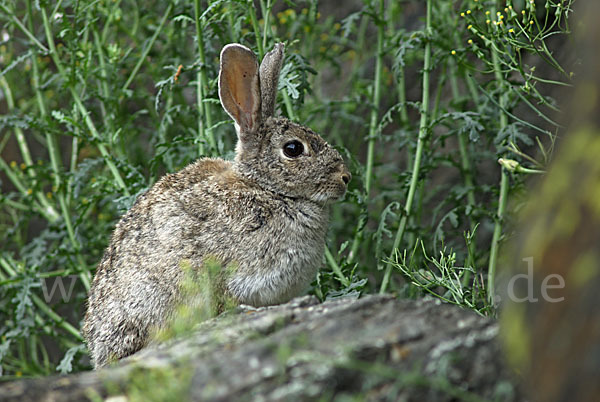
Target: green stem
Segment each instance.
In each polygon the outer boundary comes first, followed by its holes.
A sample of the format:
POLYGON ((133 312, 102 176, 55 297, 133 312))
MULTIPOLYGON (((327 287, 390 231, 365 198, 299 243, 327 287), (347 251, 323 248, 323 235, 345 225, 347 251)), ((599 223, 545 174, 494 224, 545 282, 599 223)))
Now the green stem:
POLYGON ((400 220, 388 261, 380 289, 380 293, 385 293, 388 286, 391 273, 393 266, 392 262, 394 255, 402 240, 405 232, 407 220, 410 215, 417 185, 423 150, 423 146, 428 133, 428 119, 430 83, 431 57, 431 32, 432 10, 432 0, 427 0, 426 23, 426 42, 424 52, 422 99, 420 114, 419 134, 418 136, 410 185, 403 214, 400 220))
MULTIPOLYGON (((495 279, 500 241, 502 234, 502 227, 506 209, 509 183, 508 175, 505 169, 501 169, 501 175, 498 204, 493 234, 491 242, 488 270, 488 279, 487 283, 488 299, 491 305, 495 306, 495 279)), ((506 107, 506 97, 504 91, 505 86, 503 77, 500 68, 499 58, 495 49, 492 49, 492 59, 494 67, 494 73, 499 91, 500 121, 500 131, 508 126, 508 116, 504 111, 506 107)), ((495 10, 491 11, 495 14, 495 10)))
MULTIPOLYGON (((467 190, 467 205, 472 211, 475 205, 474 183, 473 181, 471 160, 468 151, 468 140, 466 132, 459 132, 458 137, 458 143, 461 162, 461 173, 463 177, 464 184, 467 190)), ((454 59, 449 59, 450 75, 450 84, 453 100, 458 100, 461 96, 458 86, 457 78, 458 74, 457 67, 454 59)), ((466 266, 474 268, 475 262, 473 259, 474 253, 474 244, 471 242, 467 245, 468 249, 466 266)), ((471 218, 469 217, 470 234, 474 233, 475 225, 471 218)), ((469 272, 467 271, 464 276, 463 284, 468 283, 471 277, 469 272)), ((458 41, 455 36, 455 45, 458 41)))
POLYGON ((77 329, 58 314, 47 305, 38 295, 32 294, 31 296, 32 300, 37 307, 46 315, 54 321, 61 327, 80 341, 83 341, 83 337, 77 329))
MULTIPOLYGON (((17 189, 24 196, 28 195, 26 187, 20 179, 10 167, 4 160, 4 159, 0 157, 0 169, 5 172, 5 173, 9 179, 17 189)), ((43 210, 39 205, 38 208, 43 210)))
MULTIPOLYGON (((373 180, 373 171, 375 155, 375 145, 378 127, 378 118, 381 93, 381 85, 383 65, 384 49, 384 37, 386 25, 385 10, 384 8, 385 0, 379 0, 378 19, 376 61, 374 79, 373 97, 371 107, 368 142, 367 147, 367 156, 365 178, 365 182, 363 192, 363 197, 365 201, 365 209, 369 199, 373 180)), ((364 230, 369 217, 365 210, 359 221, 356 233, 350 251, 348 260, 351 264, 357 258, 358 250, 364 237, 364 230)))
POLYGON ((404 67, 400 67, 399 70, 398 86, 397 90, 398 94, 398 98, 401 105, 400 114, 400 119, 401 127, 405 128, 409 125, 409 121, 407 109, 406 104, 407 100, 406 99, 406 87, 405 72, 404 67))
MULTIPOLYGON (((33 162, 25 136, 25 135, 20 127, 14 127, 14 132, 24 164, 28 167, 27 174, 33 183, 37 182, 37 177, 35 169, 33 169, 33 162)), ((54 207, 49 202, 45 196, 42 188, 37 188, 34 193, 41 207, 45 212, 44 216, 47 217, 50 222, 55 222, 59 216, 54 207)), ((7 104, 9 110, 13 110, 15 106, 10 87, 5 77, 0 77, 0 85, 3 89, 7 104)), ((25 189, 24 193, 27 194, 29 190, 25 189)), ((35 188, 36 186, 31 186, 35 188)))
POLYGON ((67 188, 67 192, 66 196, 69 203, 72 198, 73 186, 71 185, 75 172, 77 168, 78 160, 79 152, 78 154, 79 144, 79 140, 77 136, 73 136, 72 141, 71 151, 70 170, 71 176, 68 183, 67 188))
MULTIPOLYGON (((406 88, 405 69, 403 64, 398 66, 398 76, 396 82, 397 86, 396 88, 398 99, 400 105, 399 116, 401 128, 407 128, 409 125, 409 119, 406 104, 406 88)), ((392 2, 388 10, 389 14, 387 18, 388 20, 388 33, 389 37, 393 37, 397 29, 394 25, 393 21, 398 21, 402 27, 403 21, 403 11, 400 2, 392 2)))
POLYGON ((0 196, 0 202, 7 205, 12 208, 15 209, 22 211, 26 211, 30 210, 30 206, 27 205, 19 202, 14 201, 10 199, 6 198, 1 195, 0 196))
POLYGON ((297 121, 297 116, 293 108, 293 107, 290 96, 285 88, 282 92, 283 97, 285 106, 286 106, 286 110, 288 115, 288 118, 293 121, 297 121))
MULTIPOLYGON (((104 98, 104 99, 108 100, 110 97, 110 92, 108 86, 108 75, 106 67, 104 52, 103 52, 99 34, 95 27, 93 27, 93 37, 100 69, 101 80, 99 80, 99 88, 104 98)), ((110 134, 110 144, 114 146, 112 139, 114 131, 114 126, 112 120, 108 118, 108 114, 105 108, 105 102, 100 102, 100 106, 105 126, 107 127, 110 134)))
POLYGON ((267 0, 267 2, 265 6, 264 0, 260 0, 262 15, 263 13, 263 23, 264 21, 263 33, 262 37, 263 43, 262 42, 263 49, 265 49, 267 45, 267 38, 269 37, 268 33, 270 32, 270 28, 269 21, 271 6, 271 0, 267 0))
MULTIPOLYGON (((46 141, 53 172, 54 184, 62 215, 70 242, 76 252, 80 250, 81 246, 75 235, 67 200, 64 189, 62 189, 61 177, 62 171, 62 162, 56 137, 49 131, 46 134, 46 141)), ((39 88, 39 69, 35 56, 32 57, 33 75, 33 84, 35 88, 38 105, 42 119, 46 118, 47 112, 43 97, 39 88)), ((77 260, 80 267, 79 276, 87 290, 90 286, 90 276, 85 263, 81 254, 77 252, 77 260)), ((31 2, 27 1, 30 29, 33 25, 32 18, 31 2)), ((48 44, 53 50, 54 42, 48 44)), ((45 17, 45 9, 43 15, 45 17)))
MULTIPOLYGON (((56 324, 77 338, 78 340, 83 341, 83 338, 78 330, 50 308, 47 304, 42 301, 40 297, 32 293, 31 296, 32 300, 37 307, 44 313, 49 317, 56 322, 56 324)), ((12 277, 17 276, 17 273, 6 259, 0 256, 0 266, 12 277)), ((8 279, 0 270, 0 280, 5 281, 8 279)), ((38 316, 37 312, 35 316, 38 316)))
POLYGON ((473 78, 469 73, 465 71, 463 77, 466 84, 471 97, 473 101, 476 108, 478 109, 480 104, 479 101, 480 97, 479 96, 477 85, 475 83, 473 78))
POLYGON ((263 45, 260 36, 260 30, 259 28, 253 1, 249 0, 247 2, 247 8, 249 16, 250 16, 251 22, 255 36, 256 43, 258 52, 258 57, 261 61, 265 53, 263 45))
POLYGON ((39 361, 37 350, 37 343, 39 340, 37 335, 32 335, 34 336, 30 336, 27 340, 29 348, 29 355, 31 358, 31 362, 34 366, 38 367, 40 366, 39 361))
POLYGON ((442 91, 444 87, 447 74, 445 65, 444 68, 438 78, 438 82, 437 87, 435 91, 435 96, 432 110, 429 117, 429 121, 436 121, 438 115, 441 98, 442 91))
POLYGON ((144 49, 138 61, 127 80, 123 86, 121 90, 124 91, 127 89, 137 74, 142 65, 146 60, 147 55, 153 46, 158 36, 162 30, 172 10, 173 4, 171 3, 167 8, 161 21, 158 27, 144 49))
POLYGON ((517 161, 509 159, 499 158, 498 162, 501 166, 511 172, 526 174, 545 174, 547 171, 536 169, 532 169, 521 166, 517 161))
MULTIPOLYGON (((62 176, 63 164, 56 136, 49 130, 45 132, 46 142, 53 172, 54 184, 62 215, 70 242, 77 255, 77 259, 79 266, 79 276, 87 290, 89 290, 91 281, 89 272, 82 256, 79 252, 81 249, 81 245, 75 235, 65 189, 62 188, 62 176)), ((39 68, 35 56, 32 56, 33 84, 40 113, 43 120, 47 117, 47 111, 39 85, 39 68)), ((30 28, 33 25, 31 7, 31 1, 27 2, 30 28)))
MULTIPOLYGON (((398 70, 397 87, 397 92, 398 100, 401 106, 399 115, 400 123, 400 127, 403 129, 407 129, 410 125, 407 108, 406 87, 405 68, 401 65, 398 70)), ((411 152, 407 152, 406 163, 406 169, 410 169, 414 162, 411 152)), ((415 240, 413 233, 410 233, 408 240, 409 244, 413 244, 415 240)), ((393 24, 389 24, 390 30, 390 37, 394 32, 394 28, 393 24)), ((394 11, 392 7, 391 12, 390 21, 393 21, 394 11)), ((397 10, 395 14, 402 15, 401 10, 397 10)), ((400 8, 399 3, 396 7, 400 8)))
MULTIPOLYGON (((76 106, 83 118, 93 138, 98 141, 97 146, 115 180, 124 193, 129 196, 130 193, 124 182, 105 145, 101 142, 102 140, 90 116, 90 112, 84 106, 77 92, 72 85, 69 85, 69 90, 72 96, 76 106)), ((68 77, 63 65, 59 58, 51 31, 46 11, 43 7, 41 11, 46 38, 50 49, 50 55, 59 73, 64 80, 68 82, 68 77)))
MULTIPOLYGON (((109 3, 111 5, 106 7, 110 7, 107 17, 102 29, 101 36, 101 43, 106 43, 107 38, 110 31, 115 18, 116 12, 120 7, 121 0, 117 0, 109 3)), ((135 24, 134 22, 132 30, 134 33, 137 28, 139 17, 138 18, 139 11, 137 7, 134 7, 134 18, 135 24)), ((131 34, 130 32, 127 33, 131 34)))
MULTIPOLYGON (((197 75, 197 99, 200 116, 198 120, 198 127, 200 138, 207 139, 213 153, 217 151, 217 145, 212 130, 212 122, 211 107, 208 102, 204 102, 204 98, 208 91, 208 81, 206 73, 206 62, 203 35, 202 22, 200 18, 200 0, 194 0, 194 6, 196 29, 196 33, 198 48, 198 54, 200 66, 197 75)), ((203 145, 201 142, 199 150, 202 156, 204 154, 203 145)))
POLYGON ((347 288, 350 284, 350 280, 349 280, 345 277, 331 252, 328 247, 325 247, 325 255, 326 259, 332 270, 337 277, 340 282, 347 288))
POLYGON ((24 34, 38 47, 46 54, 49 50, 40 42, 37 39, 23 24, 5 5, 0 3, 0 8, 6 15, 10 15, 11 19, 24 34))

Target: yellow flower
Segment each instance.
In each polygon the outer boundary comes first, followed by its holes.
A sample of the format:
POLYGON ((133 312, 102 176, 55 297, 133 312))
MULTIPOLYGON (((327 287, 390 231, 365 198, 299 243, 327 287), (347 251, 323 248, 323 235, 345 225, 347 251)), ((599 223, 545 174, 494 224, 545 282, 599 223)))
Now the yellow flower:
POLYGON ((463 12, 462 11, 460 15, 462 16, 460 17, 465 17, 465 13, 463 12))
POLYGON ((511 28, 507 31, 510 33, 514 33, 515 32, 513 28, 511 28))
POLYGON ((26 195, 31 195, 33 192, 34 191, 30 188, 28 188, 26 192, 28 194, 26 195))
POLYGON ((452 55, 456 55, 456 51, 454 50, 452 50, 451 53, 452 55))
POLYGON ((473 40, 471 39, 469 39, 468 42, 468 44, 472 45, 473 44, 473 40))
POLYGON ((490 15, 492 13, 490 11, 486 11, 485 13, 486 15, 490 15))
POLYGON ((469 10, 471 9, 467 10, 466 14, 470 15, 471 14, 471 10, 469 10))
POLYGON ((470 25, 468 25, 467 29, 471 30, 470 29, 473 27, 470 23, 470 25))
POLYGON ((11 168, 15 168, 17 166, 17 162, 15 161, 11 161, 10 164, 11 168))
POLYGON ((490 24, 491 21, 488 19, 486 20, 486 24, 490 24))
POLYGON ((23 170, 27 169, 26 168, 26 167, 25 163, 21 163, 20 165, 20 169, 23 170))

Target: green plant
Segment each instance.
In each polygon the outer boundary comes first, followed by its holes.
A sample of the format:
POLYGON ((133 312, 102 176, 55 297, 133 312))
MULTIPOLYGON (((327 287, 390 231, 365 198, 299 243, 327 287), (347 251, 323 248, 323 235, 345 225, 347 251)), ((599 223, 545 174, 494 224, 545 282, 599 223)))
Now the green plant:
POLYGON ((460 305, 494 315, 493 282, 499 246, 508 234, 507 223, 526 193, 523 184, 527 174, 544 172, 551 157, 556 133, 558 108, 551 95, 553 86, 568 86, 572 75, 555 57, 563 33, 568 35, 572 1, 477 0, 402 1, 364 0, 360 8, 341 7, 334 13, 329 2, 256 0, 146 2, 143 10, 130 1, 60 1, 0 0, 0 185, 0 363, 5 377, 43 375, 59 370, 66 372, 87 367, 79 326, 91 277, 120 215, 165 172, 174 172, 200 156, 232 156, 235 138, 229 119, 219 106, 216 82, 219 50, 225 43, 242 42, 262 56, 277 41, 285 41, 287 54, 280 80, 281 113, 314 129, 342 151, 354 175, 345 202, 335 205, 324 266, 311 290, 322 299, 379 291, 410 297, 433 294, 456 302, 455 295, 465 294, 460 305))
MULTIPOLYGON (((104 385, 109 395, 109 399, 122 397, 134 402, 151 401, 186 401, 191 400, 190 395, 190 390, 192 385, 193 369, 189 362, 184 362, 176 366, 156 367, 151 368, 139 366, 132 367, 124 381, 117 381, 110 379, 104 380, 104 385)), ((95 390, 90 389, 87 396, 92 401, 101 401, 105 400, 95 390)))

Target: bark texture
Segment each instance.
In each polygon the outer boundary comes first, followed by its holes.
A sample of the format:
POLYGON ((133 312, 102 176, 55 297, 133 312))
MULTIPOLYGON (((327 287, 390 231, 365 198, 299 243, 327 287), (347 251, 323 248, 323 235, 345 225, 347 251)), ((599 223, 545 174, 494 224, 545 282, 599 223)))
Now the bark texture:
POLYGON ((0 386, 0 399, 15 401, 69 401, 115 397, 119 400, 262 400, 266 401, 305 400, 342 400, 346 396, 360 396, 365 400, 447 401, 492 399, 509 401, 522 400, 503 363, 497 341, 498 323, 468 311, 433 300, 399 300, 390 296, 367 296, 361 299, 342 299, 319 304, 314 297, 297 298, 283 305, 252 310, 239 309, 198 325, 194 330, 171 341, 150 347, 114 366, 97 371, 66 376, 16 381, 0 386))

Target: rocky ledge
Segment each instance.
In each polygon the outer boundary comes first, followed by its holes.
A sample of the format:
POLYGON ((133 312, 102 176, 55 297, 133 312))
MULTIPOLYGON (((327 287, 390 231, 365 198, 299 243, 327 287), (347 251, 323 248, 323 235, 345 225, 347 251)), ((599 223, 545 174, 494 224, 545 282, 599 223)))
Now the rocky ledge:
POLYGON ((17 381, 0 385, 0 400, 25 401, 134 400, 213 400, 220 401, 243 400, 278 401, 321 400, 346 400, 358 396, 363 400, 453 401, 458 400, 493 400, 514 401, 523 399, 503 362, 497 338, 498 326, 496 322, 462 309, 433 300, 399 300, 391 296, 366 296, 360 299, 341 299, 320 304, 314 297, 301 297, 282 305, 257 309, 240 308, 198 325, 191 331, 167 342, 151 346, 111 367, 92 372, 17 381))

